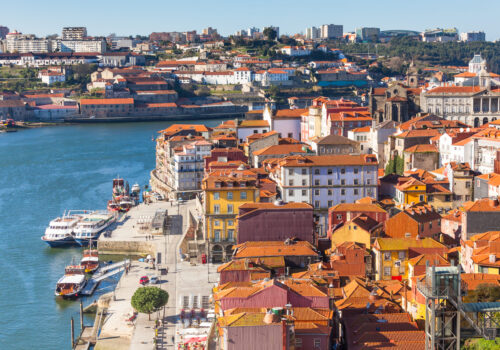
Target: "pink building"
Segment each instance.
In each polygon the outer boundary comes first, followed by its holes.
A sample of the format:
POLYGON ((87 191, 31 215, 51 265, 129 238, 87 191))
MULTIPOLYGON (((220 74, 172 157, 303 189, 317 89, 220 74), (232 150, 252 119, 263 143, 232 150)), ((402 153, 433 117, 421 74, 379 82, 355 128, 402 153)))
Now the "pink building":
POLYGON ((238 224, 238 234, 237 236, 238 244, 248 241, 283 241, 289 238, 294 238, 314 244, 314 230, 313 207, 306 203, 298 203, 291 203, 280 204, 270 203, 248 203, 244 204, 239 207, 238 224))

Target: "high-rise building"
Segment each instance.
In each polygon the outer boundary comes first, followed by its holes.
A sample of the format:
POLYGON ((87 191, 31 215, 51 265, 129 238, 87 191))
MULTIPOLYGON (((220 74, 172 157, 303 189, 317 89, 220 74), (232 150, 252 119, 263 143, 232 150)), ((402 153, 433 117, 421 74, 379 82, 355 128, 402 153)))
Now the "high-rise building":
POLYGON ((9 28, 5 26, 0 26, 0 39, 5 39, 7 34, 9 33, 9 28))
POLYGON ((97 52, 101 53, 106 52, 106 41, 103 39, 97 39, 93 40, 57 40, 57 47, 58 51, 63 52, 97 52))
POLYGON ((320 33, 320 35, 322 39, 326 39, 341 38, 343 35, 343 25, 327 24, 320 26, 321 35, 320 33))
POLYGON ((321 29, 313 26, 313 27, 306 28, 306 34, 305 32, 306 39, 313 40, 311 39, 316 39, 320 38, 321 34, 321 29))
POLYGON ((373 42, 377 41, 380 34, 380 28, 368 27, 359 27, 361 28, 356 28, 356 36, 358 40, 364 41, 368 41, 373 42))
POLYGON ((86 27, 64 27, 62 30, 62 39, 65 40, 83 40, 86 36, 87 38, 87 31, 86 27))

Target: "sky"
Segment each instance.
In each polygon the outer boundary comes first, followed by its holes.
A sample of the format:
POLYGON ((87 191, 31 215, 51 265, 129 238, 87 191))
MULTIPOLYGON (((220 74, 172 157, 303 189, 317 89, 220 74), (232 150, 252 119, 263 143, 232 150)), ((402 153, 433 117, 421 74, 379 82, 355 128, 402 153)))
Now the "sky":
POLYGON ((210 25, 223 35, 233 34, 235 31, 253 26, 260 28, 270 25, 280 26, 280 34, 291 34, 305 32, 306 27, 328 24, 343 24, 344 32, 353 31, 357 26, 378 27, 382 30, 395 29, 422 30, 439 27, 444 28, 456 27, 460 32, 481 30, 485 32, 487 40, 496 40, 500 38, 500 28, 497 24, 500 11, 500 0, 421 0, 417 1, 395 0, 353 0, 349 1, 329 0, 304 1, 292 0, 211 0, 149 0, 145 1, 115 0, 81 0, 77 1, 65 0, 6 0, 0 2, 0 24, 27 34, 35 34, 39 36, 60 33, 63 26, 86 26, 89 36, 106 36, 112 33, 119 35, 148 35, 152 32, 197 30, 199 32, 210 25))

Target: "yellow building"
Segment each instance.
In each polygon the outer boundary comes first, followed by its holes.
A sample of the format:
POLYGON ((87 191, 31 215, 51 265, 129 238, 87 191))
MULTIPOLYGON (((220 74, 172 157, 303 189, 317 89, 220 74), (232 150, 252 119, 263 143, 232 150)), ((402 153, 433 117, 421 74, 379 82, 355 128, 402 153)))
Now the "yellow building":
POLYGON ((334 250, 336 246, 345 242, 354 242, 363 244, 369 248, 374 240, 383 229, 383 224, 381 224, 364 214, 362 214, 347 222, 333 232, 331 236, 332 248, 334 250))
POLYGON ((389 280, 393 279, 404 280, 408 279, 408 272, 409 250, 412 249, 422 254, 429 253, 445 254, 448 250, 446 246, 431 238, 416 239, 412 238, 376 238, 373 246, 373 250, 375 257, 375 280, 389 280))
POLYGON ((422 202, 427 202, 426 184, 414 178, 413 178, 405 182, 396 186, 396 200, 401 204, 414 204, 422 202))
POLYGON ((202 186, 204 197, 204 212, 205 238, 209 243, 210 248, 209 255, 215 261, 225 260, 225 257, 231 254, 231 247, 236 241, 237 223, 236 219, 239 206, 246 203, 253 203, 259 201, 259 193, 257 185, 257 175, 249 170, 218 170, 209 174, 203 179, 202 186))

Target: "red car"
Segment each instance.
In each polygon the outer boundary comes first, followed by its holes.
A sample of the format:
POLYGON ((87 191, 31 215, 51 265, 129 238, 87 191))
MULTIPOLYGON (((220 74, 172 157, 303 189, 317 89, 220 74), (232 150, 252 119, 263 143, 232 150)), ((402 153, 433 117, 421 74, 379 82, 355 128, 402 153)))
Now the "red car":
POLYGON ((142 276, 140 279, 139 283, 144 286, 145 285, 149 283, 149 277, 147 276, 142 276))

